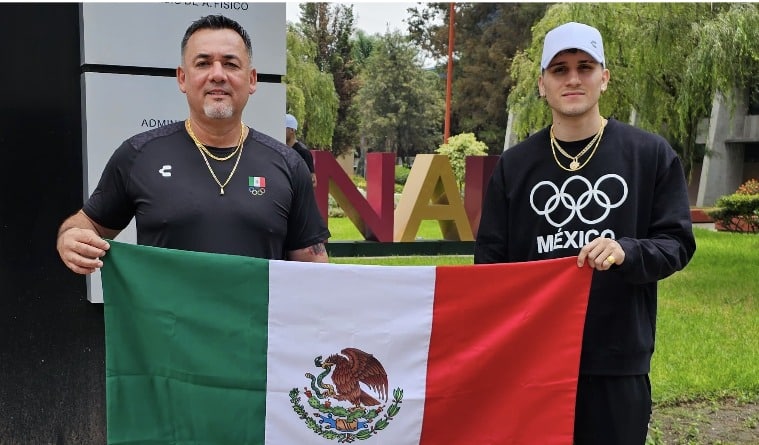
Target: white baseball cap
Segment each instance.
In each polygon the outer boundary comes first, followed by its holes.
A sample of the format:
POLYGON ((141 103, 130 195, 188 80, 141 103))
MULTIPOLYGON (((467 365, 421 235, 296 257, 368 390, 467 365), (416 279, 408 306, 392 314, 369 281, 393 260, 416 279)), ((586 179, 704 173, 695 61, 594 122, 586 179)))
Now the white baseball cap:
POLYGON ((294 116, 290 114, 286 114, 285 117, 285 127, 287 128, 291 128, 295 130, 297 130, 298 126, 298 122, 294 116))
POLYGON ((547 33, 545 37, 541 62, 541 69, 545 70, 548 66, 553 58, 560 52, 569 49, 578 49, 587 53, 600 64, 605 66, 605 61, 603 45, 601 34, 596 28, 583 24, 575 22, 569 22, 553 29, 547 33))

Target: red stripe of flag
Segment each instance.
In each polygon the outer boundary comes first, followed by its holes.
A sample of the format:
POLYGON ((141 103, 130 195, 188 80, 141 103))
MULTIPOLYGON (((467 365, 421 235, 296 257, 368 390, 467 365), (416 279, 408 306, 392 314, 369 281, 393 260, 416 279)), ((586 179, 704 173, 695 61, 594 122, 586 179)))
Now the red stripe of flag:
POLYGON ((592 272, 589 268, 578 268, 574 257, 536 262, 473 266, 445 266, 437 268, 437 273, 429 356, 425 408, 421 440, 423 444, 531 445, 572 444, 575 398, 583 329, 592 272))

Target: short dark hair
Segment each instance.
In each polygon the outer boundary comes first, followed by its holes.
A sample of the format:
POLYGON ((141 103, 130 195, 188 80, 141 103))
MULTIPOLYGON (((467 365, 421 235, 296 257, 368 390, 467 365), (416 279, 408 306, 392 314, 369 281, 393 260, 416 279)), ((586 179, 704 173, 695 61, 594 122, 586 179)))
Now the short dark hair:
POLYGON ((181 54, 183 59, 187 43, 190 37, 198 30, 207 29, 219 30, 224 29, 230 29, 238 33, 244 42, 249 58, 252 64, 252 46, 250 36, 238 22, 222 15, 209 15, 200 18, 191 24, 186 31, 181 42, 181 54))

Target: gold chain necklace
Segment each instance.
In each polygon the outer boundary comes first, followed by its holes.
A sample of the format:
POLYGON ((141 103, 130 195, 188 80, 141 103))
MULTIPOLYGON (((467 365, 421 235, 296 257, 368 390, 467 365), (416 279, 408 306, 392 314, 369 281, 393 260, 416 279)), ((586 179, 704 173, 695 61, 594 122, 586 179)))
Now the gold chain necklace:
POLYGON ((241 137, 240 142, 234 151, 225 157, 219 157, 215 155, 203 145, 195 135, 193 131, 191 126, 190 119, 187 119, 185 123, 186 130, 191 137, 197 147, 208 156, 218 161, 224 161, 228 160, 236 154, 241 147, 243 138, 242 137, 242 133, 245 132, 241 122, 241 137))
POLYGON ((244 135, 244 125, 241 121, 241 132, 239 144, 233 153, 224 159, 220 159, 213 156, 193 135, 188 119, 185 125, 199 150, 212 177, 220 188, 220 195, 225 195, 224 187, 226 187, 236 171, 242 154, 244 135), (206 155, 207 154, 217 160, 225 160, 230 159, 235 152, 237 152, 238 156, 230 173, 223 185, 219 180, 211 166, 206 155))
POLYGON ((570 155, 560 146, 553 133, 553 125, 550 129, 550 138, 552 153, 557 164, 563 169, 567 171, 576 171, 584 167, 594 155, 600 143, 605 127, 605 122, 602 118, 600 130, 598 132, 580 152, 575 156, 570 155), (571 160, 568 168, 563 166, 556 155, 557 150, 565 157, 571 160), (579 160, 591 147, 594 148, 584 163, 580 164, 579 160))

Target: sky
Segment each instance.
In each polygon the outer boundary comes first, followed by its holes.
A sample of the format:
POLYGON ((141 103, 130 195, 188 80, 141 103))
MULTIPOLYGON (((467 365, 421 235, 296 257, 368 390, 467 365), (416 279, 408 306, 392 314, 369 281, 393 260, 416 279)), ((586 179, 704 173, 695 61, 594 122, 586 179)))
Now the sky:
MULTIPOLYGON (((403 21, 408 17, 407 8, 417 6, 417 2, 376 2, 362 1, 360 2, 342 2, 340 3, 353 4, 353 8, 355 19, 354 28, 362 30, 368 34, 384 34, 389 29, 390 32, 397 30, 404 34, 408 33, 407 28, 407 24, 403 21)), ((286 20, 294 23, 299 21, 300 12, 299 3, 294 3, 288 2, 286 5, 286 20)))

